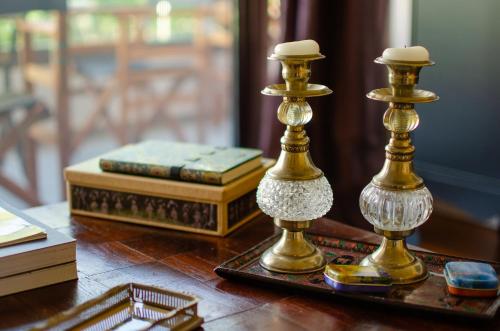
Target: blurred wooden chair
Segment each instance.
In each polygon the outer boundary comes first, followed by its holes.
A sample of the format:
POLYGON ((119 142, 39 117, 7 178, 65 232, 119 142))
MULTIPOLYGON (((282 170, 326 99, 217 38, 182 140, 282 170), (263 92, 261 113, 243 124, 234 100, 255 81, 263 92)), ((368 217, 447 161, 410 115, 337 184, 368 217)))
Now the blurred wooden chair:
MULTIPOLYGON (((189 40, 171 40, 161 43, 149 42, 144 39, 144 25, 157 15, 154 7, 134 7, 128 8, 120 7, 118 8, 95 8, 76 11, 73 16, 90 10, 94 15, 105 14, 115 16, 119 28, 118 39, 115 45, 114 56, 105 53, 91 55, 75 56, 75 67, 86 83, 88 91, 93 91, 96 104, 75 139, 75 146, 82 142, 92 131, 99 121, 103 119, 121 144, 138 140, 150 126, 159 121, 166 124, 179 140, 186 140, 186 134, 181 123, 170 112, 171 105, 176 102, 190 102, 195 104, 197 108, 201 107, 201 93, 206 83, 203 73, 206 68, 206 49, 202 32, 203 9, 174 11, 169 15, 189 15, 193 17, 193 38, 189 40), (116 125, 109 113, 109 103, 114 95, 118 97, 120 117, 116 125), (192 79, 198 83, 194 90, 187 93, 182 91, 183 84, 192 79), (172 83, 166 88, 158 92, 154 86, 156 82, 168 80, 172 83), (149 115, 144 111, 149 108, 149 115)), ((198 140, 204 140, 204 123, 201 117, 196 115, 197 123, 198 140)))
POLYGON ((71 156, 94 131, 97 127, 102 126, 117 139, 120 144, 138 140, 153 123, 162 122, 180 140, 187 140, 186 127, 174 110, 173 104, 194 104, 197 140, 204 141, 206 125, 210 120, 207 115, 228 107, 222 103, 228 98, 223 97, 228 82, 220 85, 221 70, 210 62, 210 53, 215 48, 230 50, 227 35, 211 36, 203 24, 206 17, 214 13, 207 7, 179 9, 173 8, 169 14, 171 18, 177 16, 192 17, 192 38, 179 40, 174 37, 166 42, 151 42, 145 39, 144 26, 158 15, 155 7, 138 7, 87 8, 67 10, 64 0, 54 0, 48 4, 44 2, 38 4, 40 8, 26 6, 25 10, 32 9, 55 9, 52 22, 42 23, 19 19, 17 26, 22 44, 19 61, 27 90, 32 91, 35 86, 45 86, 53 91, 55 99, 54 113, 49 122, 31 129, 31 134, 36 140, 49 143, 57 143, 60 160, 60 171, 69 164, 71 156), (114 16, 118 24, 118 37, 115 42, 101 45, 68 45, 66 21, 83 14, 114 16), (90 94, 93 102, 83 117, 68 110, 68 96, 83 92, 90 94), (42 34, 52 41, 52 47, 49 52, 49 63, 39 63, 32 46, 34 34, 42 34), (84 86, 77 91, 68 88, 68 75, 78 74, 84 86), (119 105, 117 114, 113 112, 111 104, 117 100, 119 105), (170 82, 159 89, 156 82, 170 82), (220 100, 219 105, 213 100, 220 100))
POLYGON ((235 34, 233 27, 235 23, 234 19, 236 11, 234 2, 229 0, 215 0, 209 9, 207 15, 211 17, 212 25, 211 31, 206 34, 206 42, 210 58, 207 61, 211 63, 208 67, 208 71, 206 74, 217 84, 211 84, 207 87, 210 88, 209 94, 211 98, 209 105, 214 124, 218 124, 228 116, 235 91, 235 80, 236 72, 234 69, 234 38, 235 34))
MULTIPOLYGON (((69 164, 71 153, 70 128, 69 124, 68 103, 67 51, 67 36, 66 17, 67 11, 66 0, 39 1, 35 0, 2 0, 0 7, 3 12, 16 13, 25 13, 32 10, 41 10, 53 12, 54 22, 32 22, 25 20, 23 16, 18 17, 16 26, 21 45, 18 51, 18 63, 21 70, 25 90, 32 94, 35 86, 41 86, 49 88, 54 96, 54 111, 55 125, 54 132, 58 150, 61 185, 62 183, 62 169, 69 164), (47 37, 51 42, 48 64, 38 60, 33 46, 33 38, 36 34, 47 37)), ((33 139, 42 141, 47 138, 44 133, 38 135, 32 133, 40 130, 30 130, 33 139)))
POLYGON ((0 96, 0 162, 4 161, 8 153, 12 150, 17 154, 21 165, 22 171, 26 179, 26 184, 20 184, 12 179, 10 174, 0 171, 0 185, 15 195, 31 205, 39 205, 37 168, 36 159, 36 144, 29 134, 29 130, 32 125, 47 117, 48 113, 47 108, 40 102, 36 99, 30 91, 18 92, 13 92, 11 84, 11 71, 15 64, 16 48, 16 31, 14 30, 11 37, 9 52, 0 59, 0 66, 2 67, 4 76, 4 88, 0 96))
POLYGON ((30 94, 14 93, 2 93, 0 97, 0 161, 3 161, 9 151, 14 148, 18 155, 21 162, 22 169, 27 180, 27 185, 18 184, 6 173, 0 172, 0 185, 32 206, 39 205, 40 201, 38 195, 38 181, 36 165, 36 142, 29 135, 29 128, 38 121, 48 116, 48 112, 46 108, 30 94))
MULTIPOLYGON (((37 86, 47 87, 54 93, 55 105, 54 113, 49 121, 30 130, 33 139, 45 143, 57 143, 60 161, 60 173, 69 163, 72 155, 100 124, 104 123, 106 130, 116 137, 120 144, 137 140, 154 122, 163 121, 172 131, 179 140, 186 140, 186 134, 182 125, 177 117, 171 115, 171 105, 176 102, 192 102, 200 109, 202 92, 206 82, 202 74, 207 66, 201 23, 204 13, 203 9, 181 10, 171 14, 194 15, 193 40, 170 41, 166 43, 149 43, 143 37, 143 29, 146 21, 156 16, 155 7, 137 7, 87 8, 68 11, 64 0, 55 0, 49 3, 42 2, 35 6, 24 6, 23 11, 34 9, 55 10, 51 22, 31 22, 22 18, 18 18, 17 27, 22 46, 19 52, 19 61, 26 90, 31 91, 37 86), (118 37, 114 45, 74 45, 68 46, 66 21, 74 15, 89 14, 95 15, 111 15, 116 18, 119 28, 118 37), (91 95, 94 102, 86 115, 78 118, 68 108, 68 99, 71 93, 80 93, 82 89, 73 92, 68 86, 68 74, 78 74, 84 83, 83 90, 91 95), (49 63, 44 63, 37 60, 33 47, 33 37, 36 33, 43 35, 52 41, 52 47, 49 51, 49 63), (155 91, 154 82, 162 79, 172 81, 167 90, 155 91), (194 78, 199 84, 186 94, 180 92, 184 83, 194 78), (119 103, 119 119, 114 118, 110 111, 110 105, 115 98, 119 103), (147 117, 142 111, 145 108, 152 108, 147 117)), ((202 117, 196 115, 198 140, 203 141, 205 124, 202 117)))

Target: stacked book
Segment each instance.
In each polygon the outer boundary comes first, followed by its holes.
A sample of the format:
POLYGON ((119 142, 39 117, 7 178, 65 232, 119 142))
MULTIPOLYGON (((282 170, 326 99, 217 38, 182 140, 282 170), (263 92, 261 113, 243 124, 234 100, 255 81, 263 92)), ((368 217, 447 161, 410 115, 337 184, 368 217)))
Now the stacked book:
POLYGON ((25 214, 5 204, 1 204, 0 209, 0 296, 6 295, 70 280, 77 279, 76 262, 76 245, 75 240, 50 228, 25 214))
POLYGON ((255 196, 257 186, 266 171, 274 164, 273 160, 263 159, 261 151, 257 149, 217 147, 193 144, 156 141, 147 141, 143 143, 128 145, 94 159, 66 168, 67 194, 72 214, 161 227, 206 234, 224 236, 242 225, 260 213, 255 196))

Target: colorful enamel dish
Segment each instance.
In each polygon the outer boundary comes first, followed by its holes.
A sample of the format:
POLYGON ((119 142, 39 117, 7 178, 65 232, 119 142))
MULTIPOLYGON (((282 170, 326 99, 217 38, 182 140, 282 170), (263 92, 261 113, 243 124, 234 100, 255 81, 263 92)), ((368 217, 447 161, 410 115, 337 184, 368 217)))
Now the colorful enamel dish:
POLYGON ((368 267, 356 265, 344 265, 328 264, 325 269, 324 276, 324 281, 326 283, 337 291, 346 292, 384 293, 388 292, 390 289, 392 284, 392 280, 387 274, 372 267, 368 267))
POLYGON ((444 271, 449 293, 458 296, 481 297, 494 297, 498 295, 499 285, 497 274, 491 265, 486 263, 472 262, 448 262, 445 266, 444 271))

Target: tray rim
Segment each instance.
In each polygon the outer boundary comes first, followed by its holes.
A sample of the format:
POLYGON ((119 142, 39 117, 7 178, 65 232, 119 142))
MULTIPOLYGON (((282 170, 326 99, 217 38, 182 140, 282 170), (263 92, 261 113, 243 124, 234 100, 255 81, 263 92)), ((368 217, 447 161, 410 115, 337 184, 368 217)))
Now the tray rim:
MULTIPOLYGON (((132 282, 115 286, 107 290, 103 293, 93 298, 66 310, 60 312, 37 324, 30 329, 32 331, 50 330, 51 328, 56 327, 62 323, 77 316, 85 310, 94 306, 102 301, 111 297, 117 293, 127 289, 131 290, 134 286, 160 292, 167 293, 174 296, 180 297, 190 301, 187 305, 181 308, 176 308, 169 312, 168 317, 158 320, 150 326, 152 327, 161 321, 172 317, 183 312, 185 309, 194 307, 197 311, 197 305, 199 301, 199 298, 190 294, 174 291, 165 288, 132 282)), ((200 326, 205 320, 197 314, 193 318, 193 322, 186 325, 185 321, 178 326, 195 327, 200 326)), ((102 312, 95 316, 85 319, 78 324, 91 321, 98 315, 102 314, 102 312)), ((188 328, 179 330, 189 330, 188 328)))
MULTIPOLYGON (((465 311, 457 311, 431 307, 419 304, 411 304, 402 302, 388 301, 380 301, 368 295, 356 293, 355 294, 338 292, 328 289, 324 290, 316 287, 311 287, 300 284, 295 284, 276 279, 263 276, 229 268, 228 265, 239 258, 248 254, 257 248, 269 244, 269 246, 281 237, 280 232, 267 238, 241 253, 222 263, 214 269, 214 272, 221 277, 226 278, 240 278, 263 283, 277 285, 283 288, 299 289, 308 293, 316 293, 324 295, 343 297, 360 301, 377 303, 383 305, 387 305, 405 309, 419 310, 443 314, 451 316, 458 316, 469 317, 484 320, 490 320, 494 319, 500 306, 500 296, 497 296, 495 302, 482 313, 473 313, 465 311)), ((500 267, 500 262, 467 258, 428 251, 416 249, 409 249, 413 252, 454 259, 458 259, 477 262, 485 262, 500 267)), ((379 244, 374 243, 361 240, 355 240, 348 238, 315 233, 306 233, 306 237, 326 238, 344 240, 351 242, 366 244, 377 247, 379 244)), ((242 268, 254 262, 257 256, 239 267, 242 268)), ((441 275, 431 272, 434 275, 439 276, 441 275)))

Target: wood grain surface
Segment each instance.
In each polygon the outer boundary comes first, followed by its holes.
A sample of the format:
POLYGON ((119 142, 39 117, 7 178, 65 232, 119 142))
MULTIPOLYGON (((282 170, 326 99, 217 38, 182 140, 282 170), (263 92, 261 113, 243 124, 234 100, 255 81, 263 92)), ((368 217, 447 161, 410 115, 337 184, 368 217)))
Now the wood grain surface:
MULTIPOLYGON (((206 319, 202 329, 210 330, 373 330, 500 330, 500 319, 497 313, 495 320, 484 322, 428 313, 392 308, 340 298, 328 298, 257 284, 225 280, 214 274, 211 270, 222 262, 246 250, 276 232, 270 218, 261 216, 225 238, 218 238, 82 217, 69 217, 66 203, 29 209, 27 213, 77 239, 78 280, 16 294, 0 298, 0 329, 24 330, 38 322, 101 294, 109 288, 127 282, 135 282, 164 287, 193 294, 201 298, 198 313, 206 319)), ((378 243, 380 239, 375 234, 326 219, 316 221, 312 232, 378 243)))

